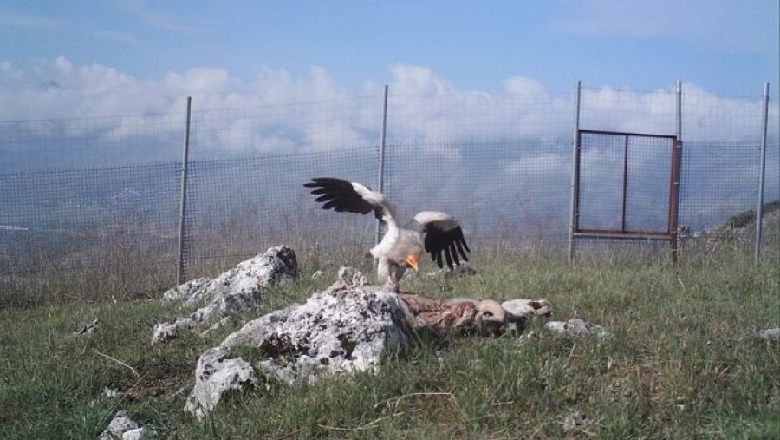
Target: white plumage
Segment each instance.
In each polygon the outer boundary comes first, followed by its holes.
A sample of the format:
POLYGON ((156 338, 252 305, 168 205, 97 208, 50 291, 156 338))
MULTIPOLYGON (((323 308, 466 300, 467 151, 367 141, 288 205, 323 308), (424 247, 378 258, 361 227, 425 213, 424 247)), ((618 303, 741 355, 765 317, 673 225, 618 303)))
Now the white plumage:
POLYGON ((420 257, 423 251, 428 252, 441 269, 445 264, 450 268, 460 264, 460 260, 468 260, 467 253, 471 251, 467 245, 461 228, 455 219, 447 213, 435 211, 424 211, 416 214, 410 222, 404 226, 398 225, 398 218, 394 207, 383 195, 359 183, 331 177, 318 177, 303 186, 313 189, 310 194, 317 195, 316 201, 323 203, 322 209, 332 209, 337 212, 347 212, 365 214, 373 212, 375 217, 386 224, 386 231, 380 242, 369 251, 378 262, 377 276, 379 283, 386 283, 394 290, 398 290, 399 281, 408 267, 418 272, 420 257))

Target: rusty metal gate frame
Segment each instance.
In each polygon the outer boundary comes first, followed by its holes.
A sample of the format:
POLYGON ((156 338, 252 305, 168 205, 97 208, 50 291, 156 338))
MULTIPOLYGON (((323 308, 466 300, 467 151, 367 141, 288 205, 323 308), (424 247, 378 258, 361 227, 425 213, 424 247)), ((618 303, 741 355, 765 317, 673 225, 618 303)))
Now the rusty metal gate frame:
POLYGON ((681 143, 678 136, 597 130, 577 129, 575 140, 575 148, 572 201, 573 211, 572 240, 578 238, 615 239, 624 240, 664 240, 669 242, 672 261, 676 261, 678 248, 677 238, 679 201, 680 166, 681 158, 681 143), (592 228, 581 228, 580 223, 580 187, 582 139, 582 134, 589 134, 624 137, 622 202, 620 230, 592 228), (666 230, 652 231, 635 231, 626 229, 626 210, 628 171, 628 139, 633 137, 660 139, 666 139, 671 141, 671 158, 669 180, 669 191, 666 230))

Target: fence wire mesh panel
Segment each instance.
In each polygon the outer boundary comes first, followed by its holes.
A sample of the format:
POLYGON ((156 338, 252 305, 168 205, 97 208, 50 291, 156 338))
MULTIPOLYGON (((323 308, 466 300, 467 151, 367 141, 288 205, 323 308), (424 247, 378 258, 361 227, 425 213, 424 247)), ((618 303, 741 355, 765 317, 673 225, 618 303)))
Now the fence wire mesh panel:
MULTIPOLYGON (((763 212, 763 221, 762 225, 765 238, 765 242, 762 250, 765 255, 764 261, 780 263, 780 141, 777 137, 770 139, 767 145, 766 158, 766 171, 764 193, 763 199, 765 208, 763 212)), ((777 123, 780 116, 775 115, 775 123, 777 123)))
POLYGON ((468 240, 477 246, 526 247, 548 243, 558 246, 565 242, 565 227, 570 167, 570 134, 573 117, 571 94, 553 95, 545 93, 535 84, 518 79, 507 87, 514 93, 491 95, 477 93, 458 95, 408 95, 402 90, 390 95, 388 108, 388 138, 385 192, 402 206, 408 217, 421 210, 444 210, 456 217, 463 225, 468 240))
POLYGON ((683 156, 683 181, 681 217, 680 224, 692 231, 706 232, 712 228, 725 225, 729 218, 741 212, 749 211, 755 208, 757 190, 759 146, 757 142, 699 142, 686 142, 683 156), (717 169, 724 172, 711 172, 717 169))
MULTIPOLYGON (((763 105, 758 96, 742 97, 718 97, 696 89, 684 90, 682 97, 683 109, 682 120, 684 144, 683 149, 680 215, 679 221, 684 245, 691 251, 702 250, 708 253, 735 250, 748 253, 755 241, 755 218, 757 203, 763 117, 763 105)), ((780 227, 778 219, 780 205, 780 118, 777 95, 770 100, 768 117, 764 198, 765 203, 764 218, 765 252, 770 261, 780 256, 780 227)))
POLYGON ((569 146, 566 141, 550 139, 542 141, 515 141, 471 142, 432 144, 418 143, 392 144, 388 146, 387 173, 389 177, 385 190, 387 196, 398 202, 407 218, 422 210, 439 210, 447 212, 456 217, 462 225, 469 242, 505 248, 528 247, 546 244, 560 245, 565 242, 567 204, 569 187, 567 180, 570 165, 569 146))
MULTIPOLYGON (((687 142, 683 150, 680 219, 679 223, 686 240, 706 246, 711 253, 722 247, 731 248, 736 247, 746 251, 752 246, 755 232, 755 221, 759 164, 759 142, 710 142, 687 142)), ((779 194, 780 179, 778 172, 778 141, 768 144, 766 179, 769 184, 764 189, 765 208, 763 221, 771 220, 765 229, 767 249, 774 247, 775 253, 779 247, 777 219, 780 212, 779 194)))
POLYGON ((3 159, 0 163, 0 173, 62 169, 78 169, 125 165, 179 161, 181 157, 180 145, 184 130, 184 113, 161 114, 51 120, 9 121, 0 121, 0 155, 3 159))
POLYGON ((160 286, 149 286, 150 275, 176 261, 176 223, 178 200, 177 184, 179 164, 154 164, 146 165, 0 174, 0 255, 0 271, 5 275, 4 282, 37 280, 44 284, 54 278, 70 277, 73 296, 89 295, 81 289, 101 283, 98 277, 112 287, 117 294, 147 295, 160 286))
POLYGON ((230 160, 193 161, 190 165, 190 184, 188 188, 186 242, 186 275, 197 275, 207 267, 223 269, 236 262, 264 251, 273 245, 288 244, 303 254, 342 255, 349 253, 356 255, 366 251, 372 243, 373 217, 337 213, 321 210, 303 184, 313 177, 334 176, 370 183, 376 180, 378 149, 375 145, 362 148, 356 148, 288 155, 271 155, 230 160))
POLYGON ((180 156, 183 113, 157 115, 0 122, 0 272, 2 276, 2 304, 19 286, 29 292, 35 285, 41 297, 55 296, 63 292, 72 297, 87 297, 106 292, 116 295, 151 295, 160 289, 162 279, 169 280, 170 266, 176 257, 176 208, 179 196, 177 186, 180 164, 169 161, 180 156), (63 281, 52 285, 54 279, 63 281))
MULTIPOLYGON (((0 277, 3 293, 36 282, 42 295, 50 294, 52 277, 70 277, 62 288, 74 296, 155 293, 172 284, 176 267, 182 158, 186 113, 91 118, 0 122, 0 277)), ((270 95, 264 102, 206 97, 194 99, 191 128, 184 255, 187 278, 220 271, 275 244, 288 243, 307 256, 302 262, 343 264, 363 254, 373 242, 375 225, 371 217, 322 211, 302 185, 314 176, 340 177, 377 187, 380 171, 380 140, 383 122, 383 96, 345 98, 285 104, 270 95), (235 108, 216 109, 228 102, 235 108)), ((565 249, 571 185, 574 96, 549 94, 531 80, 509 80, 506 94, 457 92, 444 84, 436 90, 390 90, 384 172, 385 192, 408 217, 421 210, 444 210, 459 218, 474 249, 503 248, 565 249)), ((707 253, 726 247, 739 249, 747 258, 754 237, 763 113, 761 96, 721 97, 683 86, 681 123, 682 147, 679 224, 687 249, 700 245, 707 253)), ((602 88, 582 90, 580 129, 676 135, 676 94, 673 89, 643 92, 602 88)), ((668 204, 665 180, 669 160, 651 140, 630 139, 625 229, 642 231, 662 229, 666 217, 650 208, 668 204)), ((777 94, 770 99, 764 199, 764 258, 780 255, 780 133, 777 94)), ((593 150, 597 173, 586 177, 585 198, 592 198, 593 209, 581 220, 594 227, 613 228, 616 213, 622 148, 613 153, 593 150)))
MULTIPOLYGON (((689 88, 684 86, 682 94, 682 123, 683 139, 687 142, 691 141, 728 142, 752 142, 758 145, 761 138, 763 119, 763 100, 760 93, 750 96, 740 96, 722 97, 710 94, 695 88, 689 88)), ((780 134, 780 115, 778 115, 778 98, 775 96, 770 99, 768 132, 770 139, 776 140, 780 134)))
POLYGON ((558 138, 569 139, 573 120, 572 94, 554 95, 541 92, 541 86, 517 84, 509 87, 528 90, 515 93, 488 95, 480 93, 425 95, 408 95, 402 90, 392 91, 388 104, 388 143, 405 143, 414 142, 433 145, 441 156, 442 143, 464 142, 529 141, 549 140, 558 138))
POLYGON ((592 89, 582 87, 580 122, 580 128, 585 129, 634 133, 675 134, 676 122, 676 94, 674 90, 641 91, 623 90, 607 88, 592 89))
POLYGON ((185 272, 189 277, 211 269, 217 271, 278 244, 290 244, 300 253, 356 255, 370 247, 374 225, 368 217, 323 212, 303 186, 310 178, 325 176, 340 177, 374 185, 378 175, 378 160, 382 115, 382 102, 379 96, 328 101, 199 111, 192 114, 191 157, 197 158, 190 163, 184 248, 185 272))
POLYGON ((579 168, 578 197, 578 214, 575 232, 612 234, 616 237, 629 235, 633 236, 668 235, 672 233, 670 223, 672 195, 672 177, 676 137, 670 136, 581 130, 579 137, 581 154, 579 168))
MULTIPOLYGON (((203 159, 216 160, 253 156, 287 154, 306 154, 319 151, 360 148, 379 144, 382 120, 382 96, 376 96, 334 100, 283 104, 271 104, 249 107, 192 111, 191 158, 195 160, 203 159)), ((204 104, 196 101, 193 105, 197 108, 203 108, 204 104)))

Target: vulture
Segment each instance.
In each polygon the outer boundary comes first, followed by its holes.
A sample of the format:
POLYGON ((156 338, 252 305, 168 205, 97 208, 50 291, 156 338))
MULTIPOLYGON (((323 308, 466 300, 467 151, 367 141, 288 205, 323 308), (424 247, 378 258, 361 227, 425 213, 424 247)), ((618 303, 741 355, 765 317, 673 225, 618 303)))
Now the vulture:
POLYGON ((417 213, 408 223, 401 225, 396 209, 383 195, 359 183, 331 177, 317 177, 302 186, 312 189, 311 194, 317 196, 315 201, 323 204, 321 209, 363 214, 373 213, 375 217, 386 225, 385 232, 380 242, 369 251, 377 263, 377 279, 394 291, 399 291, 399 283, 407 268, 419 272, 420 255, 426 251, 441 269, 445 264, 451 269, 461 264, 461 260, 468 261, 467 253, 471 252, 465 240, 462 229, 456 220, 447 213, 435 211, 425 211, 417 213))

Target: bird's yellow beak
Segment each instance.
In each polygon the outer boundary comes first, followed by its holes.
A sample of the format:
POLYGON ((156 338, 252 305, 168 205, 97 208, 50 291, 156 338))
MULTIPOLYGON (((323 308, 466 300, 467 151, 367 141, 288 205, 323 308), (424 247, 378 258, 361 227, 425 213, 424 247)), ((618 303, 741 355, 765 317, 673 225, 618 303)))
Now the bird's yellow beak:
POLYGON ((415 272, 419 272, 419 258, 420 258, 418 254, 408 254, 405 259, 405 262, 407 266, 412 268, 415 272))

